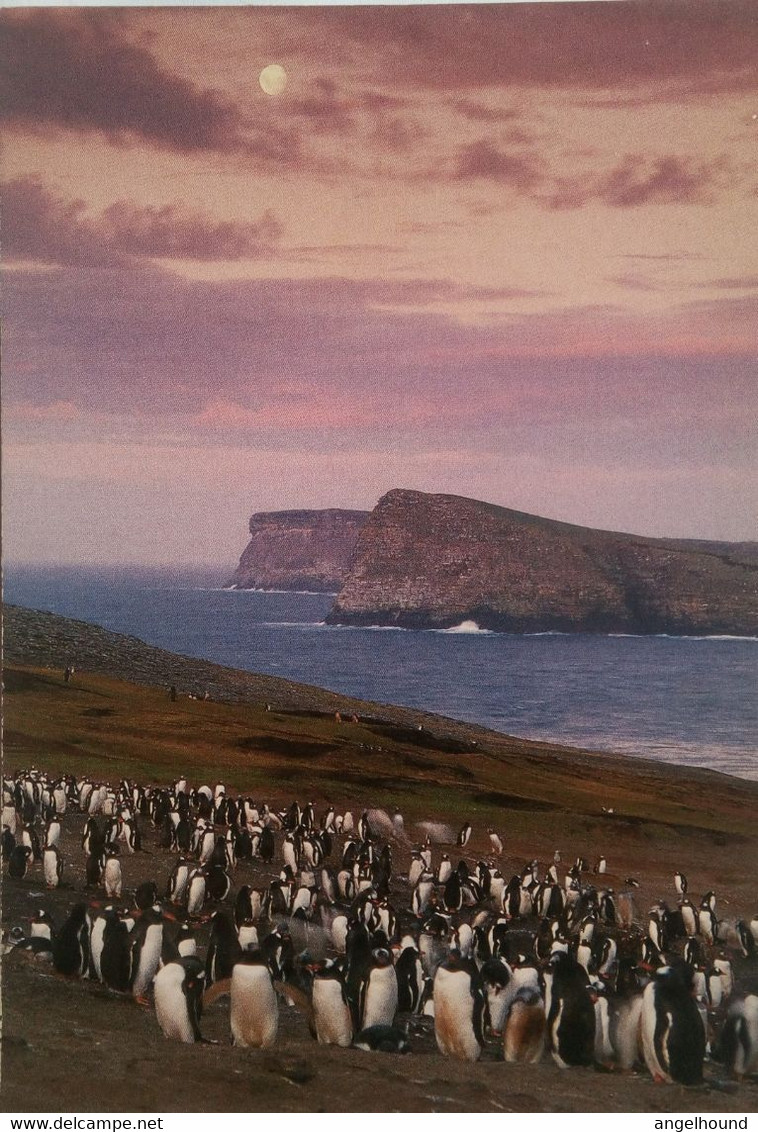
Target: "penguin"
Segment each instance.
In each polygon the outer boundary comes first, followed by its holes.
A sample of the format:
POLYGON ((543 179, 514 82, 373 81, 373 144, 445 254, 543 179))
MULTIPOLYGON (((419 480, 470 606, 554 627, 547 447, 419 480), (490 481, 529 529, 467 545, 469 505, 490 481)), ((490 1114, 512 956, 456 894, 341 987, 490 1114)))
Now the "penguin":
POLYGON ((472 829, 471 824, 467 821, 461 828, 457 837, 457 843, 458 847, 466 847, 471 837, 472 829))
POLYGON ((354 1048, 366 1051, 373 1051, 397 1053, 408 1053, 410 1049, 406 1031, 398 1026, 381 1026, 377 1025, 366 1029, 357 1034, 354 1043, 354 1048))
POLYGON ((160 909, 157 905, 141 912, 140 917, 134 930, 131 948, 132 980, 132 993, 135 1001, 141 1005, 148 1005, 147 993, 160 966, 163 944, 163 917, 160 909))
POLYGON ((748 994, 747 996, 732 1003, 729 1009, 722 1034, 721 1049, 724 1063, 732 1076, 740 1082, 745 1076, 758 1072, 758 994, 748 994))
POLYGON ((193 868, 189 875, 187 887, 187 913, 190 917, 199 915, 202 910, 206 894, 206 878, 203 868, 193 868))
POLYGON ((87 970, 89 962, 89 921, 86 905, 80 902, 72 910, 53 941, 53 963, 58 972, 67 976, 83 976, 87 970))
POLYGON ((550 990, 550 1003, 547 1019, 547 1041, 554 1060, 560 1068, 579 1065, 589 1066, 594 1062, 595 1012, 593 1003, 587 988, 587 980, 585 970, 567 952, 557 952, 550 960, 552 975, 550 990))
POLYGON ((101 964, 104 941, 104 933, 109 914, 115 911, 114 906, 110 905, 97 913, 91 923, 89 942, 89 976, 100 982, 103 981, 101 964))
POLYGON ((386 948, 378 948, 372 952, 369 966, 359 990, 359 1014, 362 1030, 378 1025, 392 1026, 398 1009, 398 982, 391 954, 386 948))
POLYGON ((265 863, 270 863, 273 859, 275 851, 275 841, 273 832, 269 826, 264 826, 261 832, 258 850, 258 854, 261 860, 265 863))
MULTIPOLYGON (((111 908, 105 912, 103 918, 102 945, 98 962, 95 954, 94 965, 99 966, 101 980, 112 990, 122 993, 128 993, 132 978, 132 955, 130 933, 130 922, 117 909, 111 908)), ((95 945, 97 949, 97 935, 95 945)))
MULTIPOLYGON (((424 863, 418 850, 413 850, 411 856, 411 862, 408 875, 408 883, 412 890, 415 887, 425 870, 424 863)), ((446 871, 444 880, 447 880, 452 869, 446 871)), ((439 869, 442 870, 442 865, 439 869)))
POLYGON ((493 829, 488 830, 489 839, 491 844, 492 850, 497 856, 501 856, 503 852, 503 844, 501 839, 493 829))
POLYGON ((174 905, 183 905, 186 901, 189 875, 192 868, 191 864, 181 857, 175 864, 169 879, 167 890, 167 896, 174 905))
POLYGON ((489 1014, 490 1026, 492 1033, 498 1035, 503 1031, 513 996, 511 967, 500 958, 491 958, 482 966, 480 972, 487 1000, 489 1014))
POLYGON ((233 968, 230 983, 222 982, 205 994, 205 1002, 216 993, 221 993, 228 986, 231 997, 230 1019, 232 1044, 240 1047, 269 1048, 275 1043, 278 1031, 278 1003, 270 972, 263 954, 259 952, 244 952, 233 968))
POLYGON ((217 911, 212 918, 211 931, 206 955, 205 984, 208 988, 214 983, 231 977, 234 965, 239 960, 242 949, 231 920, 225 911, 217 911))
POLYGON ((546 1032, 546 1019, 544 1003, 538 990, 534 986, 524 985, 517 990, 512 1001, 503 1033, 503 1046, 505 1061, 510 1063, 537 1064, 541 1059, 544 1051, 546 1032))
POLYGON ((478 971, 473 961, 463 959, 458 952, 452 951, 444 962, 437 968, 433 988, 435 1037, 438 1048, 443 1055, 469 1061, 478 1061, 484 1044, 483 1027, 486 1006, 486 1001, 478 971))
POLYGON ((402 941, 400 953, 395 966, 398 988, 398 1011, 402 1013, 415 1013, 419 1011, 424 988, 424 972, 418 948, 410 935, 402 941))
POLYGON ((140 884, 135 891, 134 902, 137 909, 144 910, 152 907, 158 902, 158 885, 153 881, 147 881, 140 884))
POLYGON ((201 1014, 204 982, 203 964, 199 959, 190 956, 169 962, 158 971, 154 981, 154 997, 156 1017, 165 1038, 189 1044, 202 1041, 199 1024, 201 1014))
POLYGON ((117 848, 113 846, 106 850, 101 880, 108 898, 120 898, 122 891, 122 871, 117 848))
POLYGON ((18 844, 12 850, 8 859, 8 876, 15 879, 23 879, 26 875, 30 859, 32 855, 32 850, 28 845, 18 844))
POLYGON ((640 1028, 644 1060, 655 1081, 677 1082, 686 1085, 693 1085, 702 1083, 706 1039, 697 1006, 692 995, 692 972, 684 963, 660 968, 643 992, 642 1010, 640 1028))
POLYGON ((241 923, 237 929, 237 941, 241 950, 256 950, 260 947, 258 933, 256 925, 250 920, 246 920, 241 923))
POLYGON ((189 923, 184 923, 179 926, 175 941, 177 952, 181 958, 187 958, 195 956, 197 952, 197 945, 194 930, 189 923))
POLYGON ((63 869, 63 861, 57 846, 53 845, 45 848, 43 852, 43 869, 45 880, 46 888, 55 888, 59 885, 63 869))
POLYGON ((351 1046, 353 1038, 353 1021, 343 974, 338 966, 332 961, 326 961, 309 967, 313 976, 312 993, 313 1018, 318 1043, 343 1047, 351 1046))
POLYGON ((681 896, 686 895, 688 888, 688 884, 686 876, 681 871, 677 871, 674 875, 674 881, 677 894, 681 896))
POLYGON ((52 918, 50 914, 41 908, 31 922, 30 929, 30 934, 31 938, 43 938, 52 941, 54 931, 52 918))
POLYGON ((231 886, 231 880, 224 866, 216 865, 211 865, 208 870, 206 880, 206 889, 208 897, 215 902, 221 902, 225 900, 229 893, 231 886))
POLYGON ((45 848, 59 845, 61 834, 61 823, 58 817, 54 816, 46 823, 45 840, 45 848))

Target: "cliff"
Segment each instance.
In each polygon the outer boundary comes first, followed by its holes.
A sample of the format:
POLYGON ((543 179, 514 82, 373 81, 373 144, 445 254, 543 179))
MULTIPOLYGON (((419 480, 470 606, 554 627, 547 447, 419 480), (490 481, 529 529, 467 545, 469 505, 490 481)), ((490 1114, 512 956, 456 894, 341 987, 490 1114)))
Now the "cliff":
POLYGON ((470 619, 486 629, 516 632, 542 631, 758 635, 758 545, 656 539, 579 527, 456 496, 393 489, 381 499, 361 531, 349 571, 328 619, 330 624, 395 625, 416 628, 446 628, 470 619))
POLYGON ((249 526, 251 539, 241 557, 239 565, 228 585, 240 589, 277 589, 337 593, 346 577, 348 564, 360 531, 368 518, 370 512, 335 509, 320 510, 297 510, 253 514, 249 526))

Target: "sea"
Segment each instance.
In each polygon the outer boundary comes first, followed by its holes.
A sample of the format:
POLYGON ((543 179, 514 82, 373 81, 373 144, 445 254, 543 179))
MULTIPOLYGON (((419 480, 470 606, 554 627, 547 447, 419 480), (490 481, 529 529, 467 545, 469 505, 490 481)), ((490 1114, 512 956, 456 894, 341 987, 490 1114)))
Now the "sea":
POLYGON ((426 710, 516 736, 712 769, 742 778, 758 780, 758 638, 606 635, 546 633, 521 635, 483 631, 472 621, 444 631, 326 626, 324 621, 334 598, 327 594, 226 590, 224 573, 210 570, 169 570, 47 568, 5 564, 4 600, 8 603, 57 613, 130 635, 174 652, 246 670, 284 677, 364 699, 426 710))

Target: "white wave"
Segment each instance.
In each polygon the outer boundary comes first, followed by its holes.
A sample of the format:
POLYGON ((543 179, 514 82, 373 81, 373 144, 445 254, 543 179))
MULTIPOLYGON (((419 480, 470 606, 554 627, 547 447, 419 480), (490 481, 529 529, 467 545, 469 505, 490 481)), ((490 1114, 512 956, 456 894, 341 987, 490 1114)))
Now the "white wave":
POLYGON ((315 627, 321 628, 326 627, 325 621, 311 622, 302 622, 278 621, 276 622, 257 622, 258 627, 276 628, 280 627, 302 629, 307 629, 315 627))
POLYGON ((444 629, 434 630, 436 632, 448 634, 476 634, 493 635, 493 630, 481 629, 476 621, 472 620, 464 620, 458 625, 444 629))

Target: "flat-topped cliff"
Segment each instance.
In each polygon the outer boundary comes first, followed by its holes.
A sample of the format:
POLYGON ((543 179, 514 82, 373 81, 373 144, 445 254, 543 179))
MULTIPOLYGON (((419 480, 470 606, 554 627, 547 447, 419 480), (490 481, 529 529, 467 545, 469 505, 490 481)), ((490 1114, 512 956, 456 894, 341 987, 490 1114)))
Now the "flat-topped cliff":
POLYGON ((348 573, 327 621, 332 624, 395 625, 416 628, 446 628, 470 619, 483 628, 515 632, 567 631, 591 632, 758 635, 758 548, 757 544, 658 539, 580 527, 452 495, 437 495, 398 489, 384 495, 361 530, 348 573))
POLYGON ((336 593, 342 585, 358 536, 370 513, 365 511, 327 509, 323 510, 297 510, 257 513, 251 517, 249 527, 251 538, 228 585, 240 589, 276 589, 336 593))

